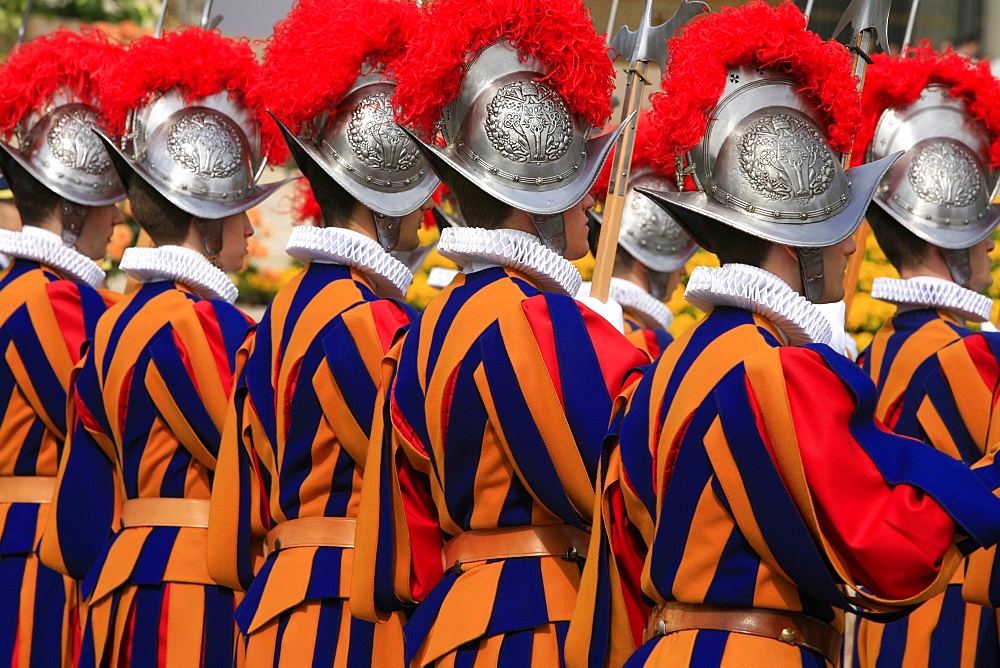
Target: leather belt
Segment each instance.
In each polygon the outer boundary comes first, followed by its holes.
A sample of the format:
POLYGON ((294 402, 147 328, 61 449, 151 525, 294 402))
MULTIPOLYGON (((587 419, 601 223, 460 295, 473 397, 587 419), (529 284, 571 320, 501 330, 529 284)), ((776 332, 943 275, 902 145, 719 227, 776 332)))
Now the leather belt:
POLYGON ((47 504, 51 502, 55 488, 56 478, 39 476, 0 476, 0 503, 20 503, 47 504))
POLYGON ((445 568, 457 566, 462 563, 522 557, 558 556, 571 561, 577 561, 586 557, 590 538, 587 532, 568 525, 546 525, 536 526, 467 531, 457 535, 445 544, 442 555, 445 568))
POLYGON ((649 616, 643 636, 645 641, 657 636, 688 630, 713 630, 740 633, 769 638, 817 652, 833 665, 838 665, 840 652, 841 634, 830 625, 799 612, 746 607, 747 608, 692 604, 671 601, 656 606, 649 616))
POLYGON ((122 528, 145 527, 174 527, 207 528, 208 524, 210 501, 201 499, 171 498, 141 498, 124 500, 121 515, 122 528))
POLYGON ((316 517, 290 520, 280 523, 268 532, 265 543, 265 557, 271 553, 294 547, 310 546, 354 548, 356 520, 352 518, 334 517, 316 517))

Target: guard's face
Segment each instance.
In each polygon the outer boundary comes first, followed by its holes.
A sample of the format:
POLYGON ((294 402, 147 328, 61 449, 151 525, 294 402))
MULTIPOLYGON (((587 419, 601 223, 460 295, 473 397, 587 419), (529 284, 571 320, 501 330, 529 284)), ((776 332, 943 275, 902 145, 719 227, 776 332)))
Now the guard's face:
POLYGON ((107 248, 112 236, 114 226, 124 221, 123 216, 116 204, 106 204, 108 205, 90 207, 82 225, 75 247, 78 252, 95 261, 100 261, 106 256, 107 248))
POLYGON ((248 250, 248 239, 255 233, 246 213, 242 212, 222 219, 222 246, 217 259, 217 264, 220 269, 226 272, 235 272, 242 269, 248 250))
POLYGON ((834 245, 823 248, 823 259, 824 275, 823 279, 824 289, 822 297, 817 303, 832 303, 844 299, 844 278, 849 259, 857 249, 853 236, 849 236, 844 240, 834 245))
POLYGON ((983 292, 993 285, 991 252, 995 246, 993 241, 988 237, 969 249, 970 279, 965 287, 976 292, 983 292))
POLYGON ((594 206, 594 198, 588 194, 585 198, 563 214, 565 227, 566 247, 562 256, 568 260, 576 260, 582 258, 589 252, 587 219, 586 210, 594 206))
POLYGON ((433 203, 429 197, 418 209, 402 217, 400 221, 400 231, 399 238, 395 246, 390 250, 399 251, 411 251, 416 249, 419 245, 418 231, 425 218, 425 212, 432 207, 433 203))

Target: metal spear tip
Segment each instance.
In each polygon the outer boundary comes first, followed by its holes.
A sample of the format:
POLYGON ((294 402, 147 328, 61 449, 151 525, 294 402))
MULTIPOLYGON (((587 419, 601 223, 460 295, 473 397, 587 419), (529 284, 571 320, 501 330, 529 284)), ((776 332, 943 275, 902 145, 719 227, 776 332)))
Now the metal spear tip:
POLYGON ((848 26, 853 27, 852 40, 865 31, 875 31, 877 42, 885 53, 889 53, 888 38, 888 22, 891 0, 851 0, 833 34, 834 38, 839 37, 848 26))
POLYGON ((666 40, 672 37, 677 30, 697 15, 710 12, 709 5, 698 0, 683 0, 672 17, 664 23, 655 27, 651 25, 651 10, 653 0, 647 0, 638 30, 632 31, 626 26, 621 27, 611 42, 611 47, 619 57, 628 59, 633 67, 640 61, 657 63, 661 69, 665 67, 667 56, 666 40))

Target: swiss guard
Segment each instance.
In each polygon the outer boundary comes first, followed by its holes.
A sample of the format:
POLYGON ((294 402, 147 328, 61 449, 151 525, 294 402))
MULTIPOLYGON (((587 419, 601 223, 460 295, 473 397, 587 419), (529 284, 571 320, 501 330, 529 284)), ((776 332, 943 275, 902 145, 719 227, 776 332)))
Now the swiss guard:
POLYGON ((244 640, 248 665, 403 665, 402 616, 379 625, 355 618, 349 590, 354 558, 355 523, 362 485, 368 485, 365 467, 382 357, 415 313, 401 301, 411 281, 411 272, 388 251, 416 249, 425 206, 439 182, 418 147, 393 120, 391 98, 395 85, 388 71, 405 52, 407 36, 421 25, 416 5, 390 0, 300 0, 267 44, 264 72, 268 106, 281 123, 293 157, 310 184, 319 210, 319 224, 294 227, 286 251, 306 268, 278 293, 244 350, 215 483, 209 534, 209 570, 225 585, 248 591, 235 616, 244 640))
POLYGON ((0 371, 0 394, 3 398, 0 434, 0 664, 15 666, 75 666, 80 611, 75 581, 41 564, 34 554, 49 514, 62 444, 67 432, 66 405, 72 371, 103 312, 115 299, 101 289, 106 275, 96 262, 102 260, 114 225, 123 221, 115 204, 126 196, 108 154, 97 138, 99 78, 123 56, 122 48, 97 31, 81 35, 63 30, 16 47, 0 71, 0 168, 9 183, 24 231, 0 231, 0 252, 12 260, 0 276, 0 354, 5 360, 0 371))
MULTIPOLYGON (((643 117, 635 135, 631 166, 609 294, 622 307, 626 336, 655 360, 673 339, 668 332, 674 316, 663 302, 671 296, 685 275, 685 263, 696 253, 697 245, 685 231, 675 222, 670 214, 647 197, 634 190, 637 185, 658 190, 676 189, 674 171, 671 164, 665 169, 653 159, 656 129, 643 117)), ((610 162, 605 165, 592 190, 595 200, 607 194, 612 166, 610 162)), ((595 257, 602 215, 591 208, 590 248, 595 257)), ((584 283, 585 293, 589 286, 584 283)))
MULTIPOLYGON (((973 334, 966 323, 988 321, 993 300, 979 293, 992 285, 990 236, 1000 222, 1000 212, 991 203, 1000 157, 1000 121, 995 110, 1000 98, 1000 86, 985 61, 976 63, 954 53, 937 53, 924 45, 895 58, 879 55, 868 70, 863 97, 865 117, 853 154, 875 158, 900 150, 908 151, 888 171, 866 215, 878 242, 901 278, 875 278, 871 296, 896 305, 896 314, 884 324, 863 356, 863 367, 878 387, 875 416, 895 432, 916 438, 971 466, 982 458, 992 443, 987 440, 993 388, 1000 376, 1000 333, 973 334)), ((990 559, 979 550, 966 568, 959 568, 947 589, 902 620, 888 625, 861 621, 858 649, 861 666, 947 665, 976 666, 998 665, 996 597, 978 583, 980 573, 969 573, 968 582, 979 592, 968 605, 962 599, 962 585, 968 571, 989 568, 990 559)))
POLYGON ((967 551, 1000 541, 1000 500, 993 494, 998 474, 991 460, 975 472, 958 460, 888 431, 875 420, 876 391, 868 375, 828 345, 834 332, 814 304, 840 300, 847 257, 856 250, 852 237, 895 154, 844 172, 838 151, 849 151, 862 116, 848 51, 807 31, 802 13, 790 2, 775 8, 759 1, 696 19, 668 45, 672 59, 653 107, 663 159, 679 160, 688 177, 682 192, 643 190, 678 218, 695 240, 719 256, 721 268, 698 267, 690 277, 685 297, 709 314, 676 341, 626 394, 602 463, 601 493, 578 607, 566 646, 570 665, 829 666, 838 664, 844 611, 855 606, 874 618, 897 615, 943 591, 967 551))
POLYGON ((587 547, 597 461, 613 403, 630 369, 649 361, 610 321, 574 299, 582 279, 570 261, 587 253, 586 209, 594 203, 588 195, 618 133, 590 137, 609 117, 614 72, 604 42, 580 0, 444 0, 434 3, 396 68, 398 120, 419 135, 421 150, 457 200, 466 226, 443 229, 437 251, 463 269, 426 307, 385 362, 384 402, 376 413, 359 514, 351 603, 353 612, 376 620, 416 606, 404 628, 407 664, 560 665, 587 547), (440 125, 441 145, 433 140, 440 125))
POLYGON ((216 585, 206 566, 209 501, 237 352, 252 322, 232 305, 238 292, 226 274, 242 267, 252 229, 245 212, 274 192, 278 184, 256 185, 265 156, 279 163, 286 147, 264 108, 258 87, 259 67, 250 46, 197 28, 135 41, 104 84, 101 97, 113 141, 105 141, 126 188, 136 221, 149 235, 155 247, 127 249, 120 267, 141 285, 103 315, 75 384, 70 430, 41 551, 43 562, 83 581, 81 593, 89 611, 84 622, 80 665, 151 666, 157 664, 231 666, 235 636, 233 590, 216 585))

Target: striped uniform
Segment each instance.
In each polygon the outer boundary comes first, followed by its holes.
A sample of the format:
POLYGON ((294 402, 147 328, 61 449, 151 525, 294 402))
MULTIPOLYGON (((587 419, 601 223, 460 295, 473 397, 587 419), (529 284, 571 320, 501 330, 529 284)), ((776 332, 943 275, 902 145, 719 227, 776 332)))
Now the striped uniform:
MULTIPOLYGON (((357 553, 366 570, 357 569, 354 591, 357 605, 373 601, 378 615, 416 601, 421 603, 404 627, 408 665, 559 665, 580 577, 580 562, 551 556, 466 561, 442 574, 442 542, 465 532, 552 525, 587 532, 594 501, 593 486, 600 446, 608 424, 612 402, 629 370, 649 360, 604 320, 566 295, 544 292, 515 270, 495 267, 459 276, 427 306, 395 352, 398 365, 387 413, 373 428, 373 443, 392 422, 383 449, 372 449, 366 469, 357 553)), ((386 378, 393 369, 394 359, 388 358, 386 378)))
POLYGON ((191 666, 228 666, 232 661, 235 632, 233 591, 216 585, 206 569, 206 524, 167 521, 165 526, 151 526, 142 519, 123 528, 130 504, 180 505, 207 510, 236 355, 252 323, 227 302, 199 298, 178 283, 150 282, 109 310, 98 324, 93 345, 76 380, 73 429, 60 465, 52 516, 42 543, 41 556, 45 563, 83 581, 81 593, 89 608, 84 625, 80 665, 191 666))
POLYGON ((34 553, 48 514, 48 503, 13 502, 10 486, 20 480, 48 478, 54 483, 66 428, 66 398, 73 368, 79 360, 84 342, 92 338, 96 323, 113 299, 112 295, 101 293, 87 285, 62 278, 56 271, 31 260, 15 259, 0 275, 0 347, 5 361, 0 367, 0 405, 4 406, 0 422, 0 593, 0 666, 72 666, 79 639, 76 582, 40 564, 34 553))
POLYGON ((859 602, 874 611, 889 611, 915 604, 942 590, 962 559, 955 532, 974 537, 964 543, 990 544, 1000 538, 1000 501, 990 491, 1000 484, 992 465, 981 472, 989 486, 964 465, 929 448, 912 447, 874 421, 875 389, 861 370, 826 346, 782 347, 778 330, 768 319, 737 308, 720 306, 675 342, 633 388, 607 442, 599 511, 602 521, 591 545, 581 599, 567 645, 573 652, 571 665, 618 665, 631 655, 630 665, 757 666, 824 666, 822 655, 801 647, 758 636, 703 630, 680 631, 641 642, 650 604, 673 602, 799 611, 841 630, 848 601, 839 585, 868 589, 859 602))
POLYGON ((664 329, 647 326, 637 317, 626 309, 623 310, 624 329, 625 335, 635 346, 649 355, 651 359, 656 359, 673 340, 672 336, 664 329))
POLYGON ((313 262, 276 296, 252 338, 243 346, 230 419, 225 429, 214 491, 209 543, 209 569, 220 583, 249 591, 237 610, 236 620, 245 638, 248 665, 322 665, 389 666, 402 664, 402 630, 398 619, 378 626, 352 617, 348 598, 353 550, 342 547, 308 545, 281 549, 263 561, 257 556, 267 530, 291 521, 309 518, 356 518, 381 361, 399 328, 408 324, 414 313, 404 304, 377 297, 364 273, 342 265, 313 262))
MULTIPOLYGON (((992 390, 999 376, 997 355, 1000 351, 1000 334, 974 335, 945 310, 921 309, 897 314, 882 327, 863 357, 863 367, 879 388, 875 416, 896 432, 919 439, 971 466, 985 454, 992 390)), ((900 621, 885 625, 864 620, 859 624, 858 651, 859 666, 995 666, 999 663, 996 610, 963 601, 962 592, 965 568, 957 570, 948 588, 900 621)))

